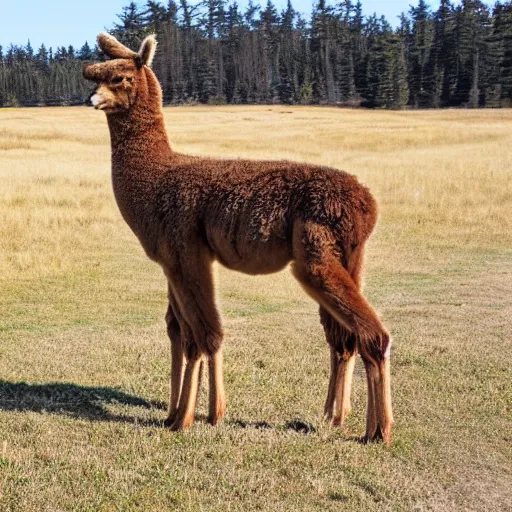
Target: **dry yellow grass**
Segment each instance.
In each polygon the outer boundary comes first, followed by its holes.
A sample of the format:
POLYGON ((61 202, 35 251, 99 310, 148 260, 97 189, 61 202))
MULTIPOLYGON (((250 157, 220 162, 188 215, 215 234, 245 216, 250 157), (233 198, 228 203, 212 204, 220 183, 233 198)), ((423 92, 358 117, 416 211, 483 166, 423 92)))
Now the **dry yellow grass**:
MULTIPOLYGON (((352 440, 364 430, 364 377, 356 373, 353 412, 346 431, 328 429, 319 419, 327 387, 328 353, 313 303, 303 293, 287 272, 255 279, 218 268, 219 295, 226 323, 226 379, 229 409, 225 424, 213 429, 199 422, 191 431, 173 435, 154 423, 165 415, 157 403, 167 400, 168 348, 164 327, 165 283, 159 269, 148 261, 119 215, 110 187, 108 134, 104 115, 84 108, 0 109, 0 507, 10 510, 337 510, 342 506, 349 510, 504 510, 512 507, 510 438, 512 334, 512 111, 369 112, 326 108, 276 107, 175 108, 164 111, 174 149, 195 154, 306 161, 344 168, 369 185, 381 204, 381 220, 367 252, 366 290, 395 339, 393 363, 396 434, 392 449, 360 446, 352 440), (306 435, 294 430, 303 423, 312 430, 306 435)), ((205 410, 203 393, 199 411, 205 410)))

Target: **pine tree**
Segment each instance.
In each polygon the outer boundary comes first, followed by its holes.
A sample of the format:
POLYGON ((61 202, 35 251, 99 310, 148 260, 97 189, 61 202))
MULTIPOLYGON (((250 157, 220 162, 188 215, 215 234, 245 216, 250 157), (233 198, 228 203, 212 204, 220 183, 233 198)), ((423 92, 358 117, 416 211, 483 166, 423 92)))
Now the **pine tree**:
POLYGON ((87 41, 86 41, 79 51, 77 57, 79 60, 86 61, 93 60, 94 56, 93 52, 90 47, 87 41))
MULTIPOLYGON (((159 3, 151 0, 147 0, 146 7, 142 14, 146 28, 146 31, 150 33, 159 34, 161 30, 162 25, 168 20, 168 9, 159 3)), ((175 5, 172 1, 168 7, 176 13, 175 5)))
POLYGON ((400 109, 405 107, 408 103, 409 99, 408 72, 407 67, 406 49, 404 41, 399 37, 397 37, 394 42, 395 49, 394 54, 394 67, 393 82, 394 86, 392 107, 400 109))
POLYGON ((432 82, 432 78, 433 70, 429 68, 430 56, 432 49, 433 37, 434 33, 432 19, 429 8, 424 0, 419 0, 417 7, 410 7, 410 13, 412 24, 411 42, 409 50, 409 67, 411 75, 410 92, 413 105, 417 107, 422 107, 429 106, 431 98, 432 82))
POLYGON ((500 96, 507 106, 512 106, 512 3, 508 2, 503 5, 497 4, 494 13, 494 17, 493 38, 496 43, 495 50, 495 58, 496 74, 498 79, 500 90, 500 96))
POLYGON ((351 15, 349 23, 350 39, 354 72, 354 84, 356 95, 363 96, 367 87, 366 78, 367 39, 365 36, 365 25, 361 2, 358 0, 351 10, 351 15))
POLYGON ((239 13, 237 2, 229 6, 226 15, 226 40, 225 61, 225 76, 226 80, 225 87, 226 98, 228 103, 238 103, 242 102, 242 94, 240 70, 237 64, 237 55, 240 49, 243 20, 243 16, 239 13))
POLYGON ((122 13, 118 15, 120 22, 115 24, 111 32, 119 41, 130 48, 138 48, 142 41, 149 31, 145 21, 145 13, 137 6, 135 2, 130 2, 130 4, 122 9, 122 13))
POLYGON ((38 51, 38 52, 35 59, 37 68, 41 71, 46 71, 48 70, 49 62, 49 55, 44 44, 42 44, 38 51))
POLYGON ((261 57, 265 71, 259 82, 260 100, 263 102, 271 102, 278 96, 279 74, 278 45, 279 47, 279 17, 276 9, 271 0, 267 0, 266 8, 261 11, 260 18, 258 25, 262 38, 262 47, 263 53, 261 57))
POLYGON ((312 14, 311 29, 311 34, 312 72, 314 84, 313 90, 316 101, 322 101, 334 102, 336 99, 335 82, 335 65, 333 62, 333 50, 336 45, 336 20, 332 6, 327 5, 325 0, 319 0, 312 14))
POLYGON ((296 98, 296 91, 298 87, 298 74, 296 64, 297 61, 296 56, 297 50, 294 35, 294 22, 296 15, 290 0, 288 0, 286 9, 281 12, 279 27, 280 38, 278 50, 279 81, 277 89, 278 96, 281 103, 290 104, 294 103, 296 98))
POLYGON ((249 0, 244 16, 245 22, 249 29, 255 29, 258 23, 256 16, 261 9, 259 5, 254 5, 253 0, 249 0))
POLYGON ((25 48, 25 52, 28 59, 30 60, 33 58, 34 54, 34 52, 30 42, 30 40, 28 40, 28 42, 25 48))
POLYGON ((454 10, 449 0, 441 0, 439 8, 434 15, 434 39, 431 56, 430 68, 432 71, 431 102, 431 106, 435 108, 450 105, 457 78, 457 59, 456 55, 455 26, 454 10))
POLYGON ((454 93, 454 102, 459 105, 468 104, 475 106, 481 102, 476 100, 476 91, 480 91, 480 76, 484 70, 479 69, 484 60, 479 57, 487 52, 487 37, 490 32, 490 27, 487 7, 479 0, 463 0, 461 5, 456 10, 456 23, 457 37, 456 42, 458 71, 457 84, 454 93))
POLYGON ((207 103, 216 96, 215 77, 215 67, 211 60, 204 58, 198 63, 197 74, 197 82, 198 98, 201 103, 207 103))
POLYGON ((57 47, 57 48, 54 59, 58 62, 62 62, 67 59, 67 51, 65 47, 63 46, 61 47, 57 47))
POLYGON ((480 61, 478 48, 474 56, 473 71, 472 83, 471 88, 469 93, 469 97, 468 106, 471 108, 478 108, 480 100, 479 77, 479 65, 480 61))

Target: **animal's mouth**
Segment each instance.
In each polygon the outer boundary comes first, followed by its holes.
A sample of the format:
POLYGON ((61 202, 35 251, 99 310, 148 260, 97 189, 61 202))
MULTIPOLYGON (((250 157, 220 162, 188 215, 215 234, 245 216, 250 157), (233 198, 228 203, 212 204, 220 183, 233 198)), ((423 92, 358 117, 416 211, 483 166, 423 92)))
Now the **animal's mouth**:
POLYGON ((89 105, 93 106, 96 110, 107 111, 111 110, 115 110, 110 104, 109 106, 109 102, 101 97, 98 93, 94 92, 90 96, 88 101, 89 105))
POLYGON ((101 110, 103 111, 108 110, 113 108, 111 107, 110 107, 105 103, 107 102, 103 102, 103 103, 98 104, 93 107, 97 110, 101 110))
POLYGON ((106 100, 102 99, 97 93, 92 93, 87 102, 88 105, 94 107, 94 109, 102 111, 107 113, 111 112, 115 112, 117 109, 113 106, 106 100))
POLYGON ((101 110, 106 107, 106 103, 105 101, 101 99, 100 95, 98 93, 94 92, 89 98, 89 104, 93 106, 96 110, 97 109, 101 110))

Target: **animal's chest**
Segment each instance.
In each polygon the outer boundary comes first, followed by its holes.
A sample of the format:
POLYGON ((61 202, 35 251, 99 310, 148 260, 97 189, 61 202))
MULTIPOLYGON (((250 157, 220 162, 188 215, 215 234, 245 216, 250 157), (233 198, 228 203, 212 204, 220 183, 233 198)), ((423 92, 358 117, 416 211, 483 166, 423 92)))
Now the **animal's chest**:
POLYGON ((115 199, 122 217, 137 237, 149 257, 153 259, 156 251, 157 235, 156 231, 158 227, 151 209, 151 205, 154 204, 154 197, 153 186, 143 180, 131 181, 122 180, 113 176, 113 188, 115 199))

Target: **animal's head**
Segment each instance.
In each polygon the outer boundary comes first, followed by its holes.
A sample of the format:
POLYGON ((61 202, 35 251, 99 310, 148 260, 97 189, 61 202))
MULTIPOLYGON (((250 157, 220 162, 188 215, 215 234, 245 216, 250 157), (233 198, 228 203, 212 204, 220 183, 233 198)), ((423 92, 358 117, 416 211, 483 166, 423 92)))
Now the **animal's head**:
POLYGON ((83 70, 84 78, 96 82, 98 86, 88 100, 96 109, 101 110, 109 114, 129 111, 136 103, 151 98, 159 103, 161 102, 161 91, 158 83, 150 68, 156 49, 156 40, 154 36, 149 36, 144 39, 138 52, 134 52, 122 44, 115 37, 102 32, 97 39, 99 48, 111 59, 105 62, 85 65, 83 70))

